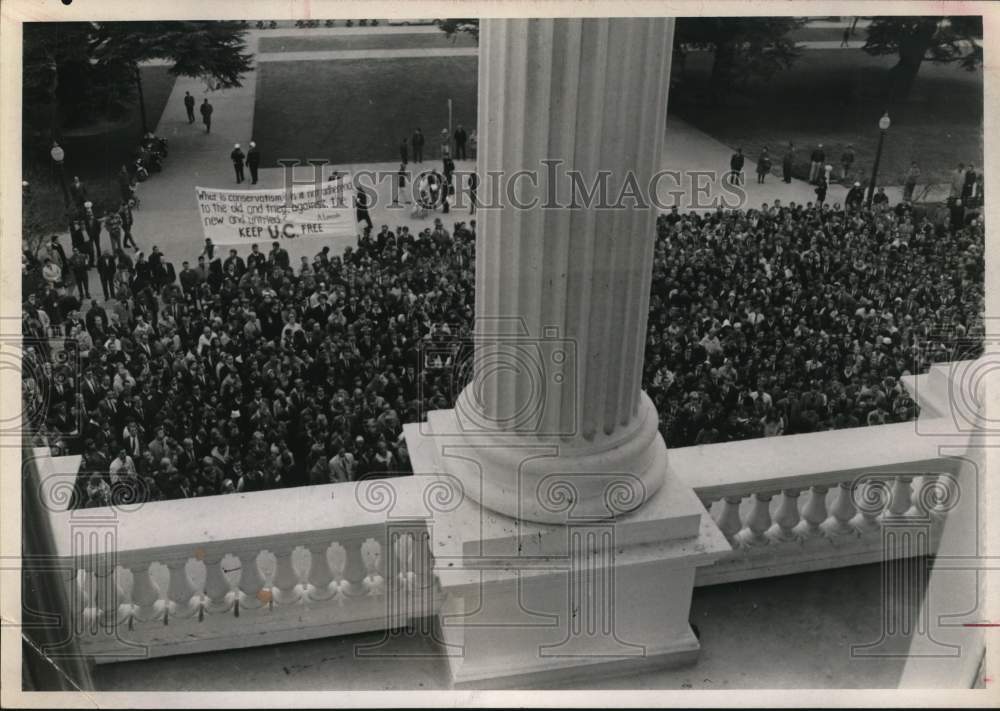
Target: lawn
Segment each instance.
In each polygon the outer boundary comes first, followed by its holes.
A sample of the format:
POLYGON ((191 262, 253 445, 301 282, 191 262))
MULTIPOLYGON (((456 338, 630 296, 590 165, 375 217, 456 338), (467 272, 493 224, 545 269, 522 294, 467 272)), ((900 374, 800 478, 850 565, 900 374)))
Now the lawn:
MULTIPOLYGON (((710 103, 706 89, 712 61, 711 54, 699 52, 688 54, 682 83, 672 95, 671 112, 732 147, 742 146, 746 154, 755 159, 763 146, 769 146, 777 172, 784 147, 790 140, 798 147, 796 173, 800 177, 808 172, 808 153, 817 142, 823 142, 828 162, 838 167, 842 149, 851 142, 856 150, 855 177, 860 179, 870 174, 879 135, 877 123, 884 106, 879 96, 887 71, 896 61, 890 57, 871 57, 859 50, 804 50, 791 69, 777 73, 770 82, 757 82, 731 97, 722 107, 710 103)), ((958 161, 983 167, 983 73, 968 72, 957 67, 924 62, 907 103, 891 110, 892 125, 885 141, 880 171, 881 184, 900 185, 911 161, 917 161, 926 181, 944 183, 958 161)), ((675 78, 682 72, 675 66, 675 78)))
POLYGON ((463 32, 457 33, 451 38, 439 31, 435 33, 361 34, 357 36, 345 35, 308 35, 285 37, 268 37, 264 34, 259 41, 259 52, 326 51, 397 49, 418 49, 468 47, 476 47, 477 43, 474 38, 463 32))
MULTIPOLYGON (((96 126, 67 132, 60 144, 64 147, 67 181, 77 174, 85 184, 99 214, 108 208, 120 195, 115 177, 121 165, 135 149, 141 135, 141 116, 137 103, 122 120, 110 126, 96 126)), ((24 179, 31 183, 41 219, 38 227, 46 232, 66 230, 65 207, 61 190, 52 173, 47 151, 34 152, 26 145, 23 157, 24 179)), ((165 66, 146 66, 141 69, 148 125, 154 131, 176 79, 165 66)), ((165 170, 170 170, 168 159, 165 170)))
POLYGON ((477 58, 472 56, 356 60, 265 62, 258 65, 254 131, 259 144, 269 146, 271 155, 294 159, 325 158, 335 164, 397 161, 399 142, 419 126, 427 138, 424 158, 435 157, 434 138, 448 124, 447 99, 453 100, 453 124, 462 123, 470 132, 476 125, 477 101, 477 58))

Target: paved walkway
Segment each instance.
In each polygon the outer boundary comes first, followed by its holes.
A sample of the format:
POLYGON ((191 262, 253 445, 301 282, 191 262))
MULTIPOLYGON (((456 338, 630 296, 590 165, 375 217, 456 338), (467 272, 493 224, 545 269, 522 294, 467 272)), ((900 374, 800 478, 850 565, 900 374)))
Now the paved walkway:
MULTIPOLYGON (((136 215, 136 237, 145 252, 156 243, 179 270, 182 260, 196 260, 204 240, 194 187, 236 188, 229 152, 238 141, 244 149, 252 138, 256 75, 248 74, 243 87, 210 92, 199 79, 178 78, 156 130, 169 140, 170 154, 163 171, 138 187, 143 204, 136 215), (190 91, 199 105, 206 96, 215 108, 211 134, 206 134, 199 120, 189 125, 183 104, 184 91, 190 91)), ((814 187, 799 179, 787 184, 770 174, 763 185, 756 184, 756 163, 747 156, 742 198, 722 188, 718 179, 727 172, 732 148, 674 117, 668 118, 662 168, 681 172, 678 181, 662 180, 658 193, 666 205, 670 194, 676 192, 681 209, 713 209, 720 204, 727 207, 758 207, 764 202, 815 201, 814 187)), ((383 223, 393 227, 407 224, 413 232, 432 224, 436 215, 449 226, 456 220, 469 219, 468 208, 445 215, 434 213, 423 219, 412 218, 408 209, 390 209, 389 202, 390 180, 379 184, 379 200, 370 213, 377 229, 383 223)), ((257 60, 366 58, 477 53, 475 48, 416 50, 376 50, 270 53, 257 56, 257 60)), ((256 54, 259 37, 300 34, 438 32, 434 27, 378 27, 372 28, 297 28, 247 32, 248 50, 256 54)), ((312 256, 327 242, 338 253, 355 240, 324 241, 303 239, 286 243, 291 257, 312 256)), ((331 165, 328 169, 351 173, 363 169, 395 172, 398 163, 331 165)), ((278 168, 261 168, 259 188, 281 187, 284 172, 278 168)), ((847 188, 834 183, 828 191, 827 202, 843 202, 847 188)), ((886 188, 893 204, 901 198, 900 188, 886 188)), ((472 160, 457 164, 460 171, 473 169, 472 160)), ((426 161, 424 167, 440 167, 440 161, 426 161)), ((297 171, 296 179, 307 179, 307 173, 297 171)), ((780 154, 771 158, 775 166, 780 165, 780 154)), ((269 158, 266 145, 261 147, 265 157, 269 158)))

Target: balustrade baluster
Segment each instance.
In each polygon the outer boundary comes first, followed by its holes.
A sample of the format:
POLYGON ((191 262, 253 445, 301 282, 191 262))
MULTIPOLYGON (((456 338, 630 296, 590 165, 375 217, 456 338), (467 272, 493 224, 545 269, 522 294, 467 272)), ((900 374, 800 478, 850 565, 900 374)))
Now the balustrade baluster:
POLYGON ((299 601, 303 600, 303 595, 296 588, 300 581, 299 576, 295 569, 293 558, 295 546, 290 544, 285 548, 275 551, 276 565, 273 583, 280 601, 284 603, 299 601))
POLYGON ((894 478, 891 490, 889 505, 883 513, 883 519, 887 517, 893 517, 898 518, 904 516, 910 508, 913 490, 911 484, 913 476, 898 476, 894 478))
POLYGON ((740 518, 739 507, 743 497, 742 495, 724 496, 716 522, 720 530, 730 542, 734 541, 742 529, 743 525, 740 518))
POLYGON ((860 535, 873 533, 881 529, 881 517, 889 498, 888 487, 883 480, 872 478, 867 478, 854 490, 857 497, 855 501, 858 513, 851 522, 860 535))
POLYGON ((826 498, 829 487, 825 485, 814 485, 810 490, 809 496, 802 510, 802 520, 796 529, 797 533, 804 536, 817 536, 822 534, 820 526, 828 517, 826 498))
POLYGON ((746 526, 738 535, 740 541, 745 545, 755 546, 769 544, 769 539, 765 534, 771 526, 770 503, 773 497, 773 492, 760 492, 753 495, 751 509, 746 521, 746 526))
POLYGON ((224 554, 220 552, 203 558, 206 571, 206 575, 203 592, 208 599, 208 603, 214 610, 224 610, 229 606, 226 598, 232 587, 222 570, 222 561, 224 554))
POLYGON ((346 561, 343 573, 346 581, 345 594, 349 596, 361 596, 367 593, 364 582, 367 572, 363 559, 362 550, 363 540, 350 540, 342 543, 346 553, 346 561))
MULTIPOLYGON (((260 551, 243 551, 237 554, 240 561, 240 576, 239 589, 247 596, 255 601, 251 607, 271 603, 271 592, 265 588, 265 581, 260 571, 257 561, 260 551)), ((239 614, 238 606, 235 612, 239 614)))
POLYGON ((854 481, 839 482, 837 493, 829 517, 822 525, 823 530, 831 534, 839 535, 858 534, 851 522, 857 512, 854 503, 854 481))
POLYGON ((307 546, 311 556, 311 563, 309 573, 309 581, 314 587, 313 596, 317 599, 327 599, 330 595, 335 576, 330 566, 328 558, 329 542, 325 541, 317 543, 312 543, 307 546))
POLYGON ((138 607, 137 616, 141 619, 149 619, 154 613, 154 606, 161 596, 150 576, 150 563, 141 563, 130 566, 133 578, 132 595, 132 600, 138 607))
POLYGON ((165 564, 169 572, 169 584, 165 598, 169 604, 165 606, 164 624, 168 624, 168 618, 177 614, 177 608, 187 608, 190 604, 195 592, 186 570, 188 558, 185 557, 167 561, 165 564))
POLYGON ((799 540, 800 536, 794 530, 801 520, 798 505, 800 490, 795 488, 782 490, 782 499, 774 517, 774 523, 768 532, 768 537, 774 541, 786 542, 799 540))

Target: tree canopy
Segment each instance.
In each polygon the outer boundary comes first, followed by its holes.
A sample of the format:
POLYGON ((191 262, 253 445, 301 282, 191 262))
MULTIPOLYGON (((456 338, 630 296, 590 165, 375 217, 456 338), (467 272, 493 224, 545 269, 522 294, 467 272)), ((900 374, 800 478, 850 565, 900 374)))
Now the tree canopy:
POLYGON ((926 60, 938 63, 956 63, 971 72, 983 65, 983 53, 981 42, 983 30, 982 16, 887 16, 872 18, 863 50, 871 55, 898 55, 898 62, 890 71, 887 92, 890 99, 901 101, 907 98, 922 64, 926 60))
POLYGON ((37 143, 46 143, 59 135, 62 128, 101 119, 116 119, 132 104, 139 63, 151 59, 163 59, 172 63, 169 71, 176 76, 202 77, 213 89, 240 86, 244 74, 252 70, 252 55, 247 53, 243 27, 236 21, 192 21, 188 22, 101 22, 25 23, 24 28, 24 71, 23 98, 24 124, 33 133, 37 143))

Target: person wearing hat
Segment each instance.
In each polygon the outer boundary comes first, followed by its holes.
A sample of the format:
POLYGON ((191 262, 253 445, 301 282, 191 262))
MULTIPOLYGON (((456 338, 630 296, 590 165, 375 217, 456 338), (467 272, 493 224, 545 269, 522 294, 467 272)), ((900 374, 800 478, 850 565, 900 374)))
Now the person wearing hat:
POLYGON ((245 155, 241 149, 240 144, 236 143, 233 150, 230 155, 231 159, 233 163, 236 176, 236 182, 239 184, 243 182, 244 178, 244 165, 245 155))
POLYGON ((255 185, 258 183, 258 170, 260 162, 260 155, 255 142, 251 140, 246 156, 246 164, 250 171, 251 179, 251 183, 255 185))

